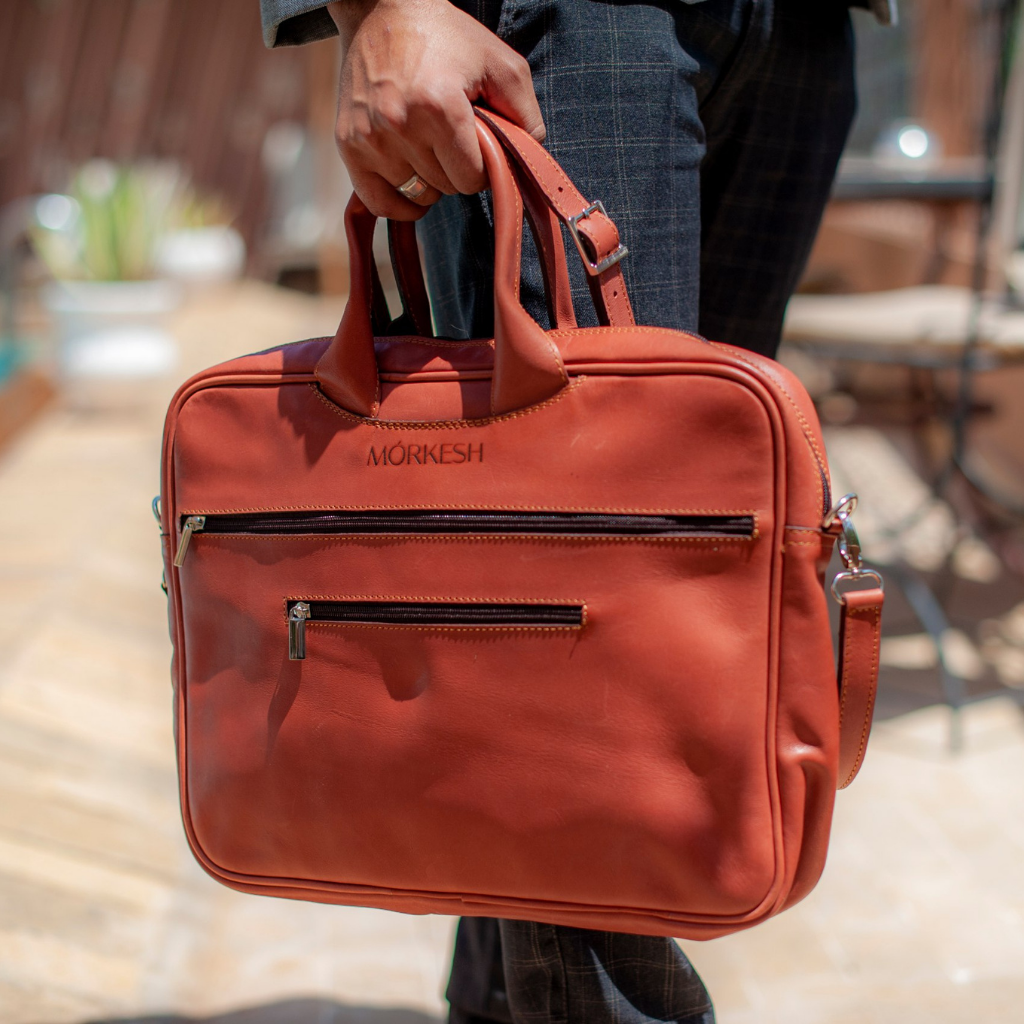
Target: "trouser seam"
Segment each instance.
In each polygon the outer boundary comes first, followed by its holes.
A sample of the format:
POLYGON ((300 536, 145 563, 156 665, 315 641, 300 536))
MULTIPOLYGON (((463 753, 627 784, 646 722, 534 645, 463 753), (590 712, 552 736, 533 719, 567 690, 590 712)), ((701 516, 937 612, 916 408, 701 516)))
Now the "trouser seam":
POLYGON ((698 104, 697 112, 705 127, 706 144, 708 135, 706 118, 713 117, 717 109, 728 102, 752 75, 769 50, 774 6, 774 0, 750 0, 750 7, 739 39, 726 67, 720 73, 718 79, 704 100, 698 104))

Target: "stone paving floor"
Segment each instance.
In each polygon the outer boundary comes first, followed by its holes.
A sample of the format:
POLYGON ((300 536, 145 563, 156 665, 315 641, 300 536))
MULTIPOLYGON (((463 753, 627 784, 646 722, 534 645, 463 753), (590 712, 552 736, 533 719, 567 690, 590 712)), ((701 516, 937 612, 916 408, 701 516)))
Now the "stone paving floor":
MULTIPOLYGON (((171 385, 137 409, 115 413, 54 409, 0 457, 0 1024, 34 1024, 142 1020, 163 1024, 197 1020, 229 1024, 424 1024, 441 1018, 452 921, 250 897, 226 890, 207 878, 187 852, 178 817, 170 726, 169 652, 156 531, 148 506, 157 489, 160 423, 171 385)), ((942 708, 927 708, 877 725, 865 769, 851 789, 839 795, 829 864, 820 886, 801 905, 756 930, 709 943, 685 944, 715 998, 720 1024, 951 1024, 1024 1021, 1024 724, 1014 704, 993 700, 966 712, 966 750, 955 758, 946 752, 947 720, 942 708)), ((246 285, 195 300, 176 320, 183 347, 182 375, 236 353, 332 330, 340 307, 246 285)))

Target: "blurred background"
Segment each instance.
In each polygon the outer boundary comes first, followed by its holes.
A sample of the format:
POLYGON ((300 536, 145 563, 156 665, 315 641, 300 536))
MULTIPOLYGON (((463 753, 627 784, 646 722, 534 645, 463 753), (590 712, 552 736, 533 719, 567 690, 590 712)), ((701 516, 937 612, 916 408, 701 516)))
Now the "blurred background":
MULTIPOLYGON (((452 921, 242 897, 209 881, 187 852, 178 817, 170 717, 169 654, 157 532, 148 504, 157 492, 161 420, 174 387, 194 371, 238 354, 334 331, 346 299, 347 259, 341 222, 350 187, 333 142, 337 42, 265 51, 255 0, 2 0, 0 4, 0 1024, 215 1021, 219 1024, 425 1024, 442 1018, 452 921)), ((860 111, 806 276, 790 308, 781 358, 801 376, 820 408, 837 494, 856 490, 866 559, 886 573, 887 597, 879 702, 869 757, 856 785, 839 797, 829 866, 820 887, 798 907, 752 932, 686 947, 713 992, 721 1024, 1020 1021, 1024 1002, 1024 517, 1024 47, 1016 5, 1002 0, 901 0, 900 26, 886 29, 857 11, 860 111)))

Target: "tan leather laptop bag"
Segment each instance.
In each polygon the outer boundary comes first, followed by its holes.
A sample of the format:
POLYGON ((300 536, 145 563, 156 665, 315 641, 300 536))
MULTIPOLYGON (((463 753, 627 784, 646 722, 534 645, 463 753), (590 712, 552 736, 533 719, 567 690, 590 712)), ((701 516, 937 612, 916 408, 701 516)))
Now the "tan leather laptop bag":
POLYGON ((541 146, 507 122, 481 111, 477 124, 492 188, 496 223, 495 338, 464 342, 433 340, 412 233, 399 225, 393 234, 407 311, 389 335, 371 254, 374 219, 356 199, 349 208, 352 291, 338 334, 240 358, 200 373, 179 389, 166 418, 161 514, 170 608, 181 801, 188 840, 203 868, 228 886, 254 893, 412 912, 520 918, 620 931, 708 938, 758 923, 807 894, 823 870, 836 786, 850 782, 863 756, 873 705, 882 596, 880 578, 861 567, 846 503, 835 513, 814 407, 796 378, 772 361, 685 333, 635 325, 623 284, 618 233, 599 204, 588 204, 541 146), (517 298, 524 198, 543 258, 555 329, 544 331, 517 298), (568 224, 586 261, 603 327, 577 328, 570 301, 560 220, 568 224), (838 682, 823 579, 837 536, 848 564, 839 588, 843 620, 838 682))

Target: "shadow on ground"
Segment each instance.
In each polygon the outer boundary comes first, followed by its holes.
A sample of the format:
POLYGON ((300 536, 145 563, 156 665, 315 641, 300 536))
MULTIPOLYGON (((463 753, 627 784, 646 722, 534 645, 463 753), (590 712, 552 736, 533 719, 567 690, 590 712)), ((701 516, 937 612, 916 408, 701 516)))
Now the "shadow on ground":
POLYGON ((133 1017, 106 1017, 92 1019, 84 1024, 440 1024, 441 1018, 410 1009, 352 1006, 321 998, 298 998, 235 1010, 211 1016, 197 1017, 174 1014, 158 1014, 133 1017))

